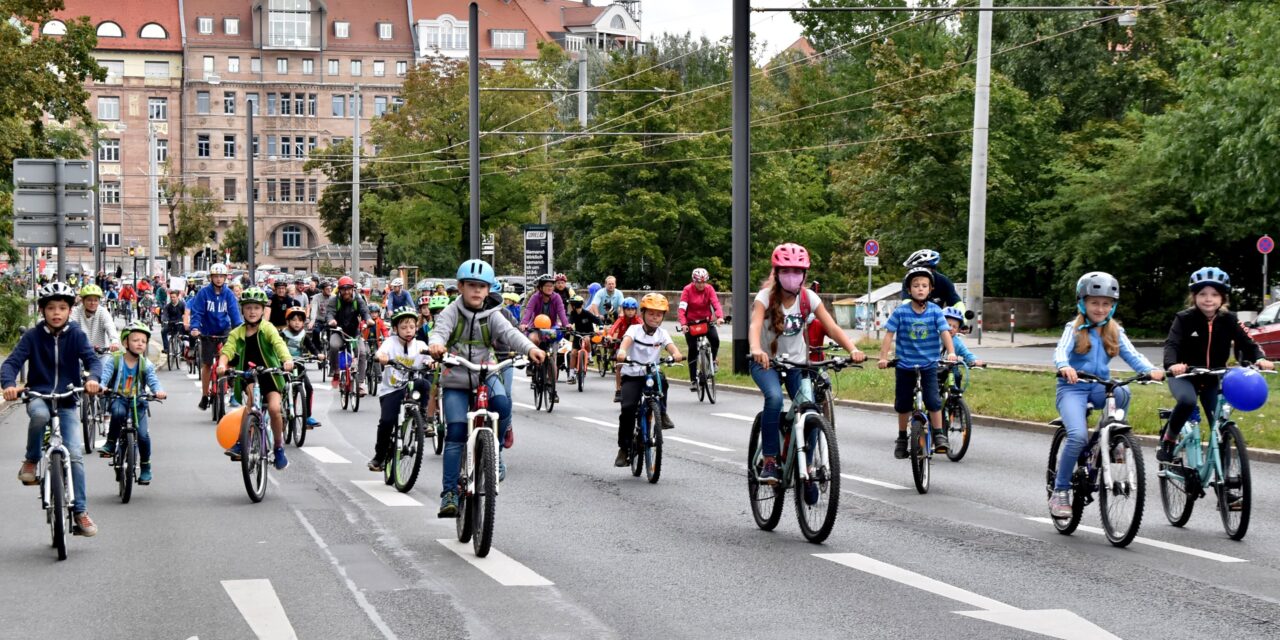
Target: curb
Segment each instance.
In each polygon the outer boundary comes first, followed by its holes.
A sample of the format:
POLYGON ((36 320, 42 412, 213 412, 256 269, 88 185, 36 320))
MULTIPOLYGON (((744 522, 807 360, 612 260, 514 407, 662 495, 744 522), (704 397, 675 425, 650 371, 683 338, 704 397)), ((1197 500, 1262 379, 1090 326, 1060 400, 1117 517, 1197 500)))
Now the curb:
MULTIPOLYGON (((1058 428, 1044 423, 972 414, 974 425, 1050 435, 1058 428)), ((884 414, 897 415, 890 404, 841 399, 835 399, 835 404, 884 414)), ((1280 463, 1280 451, 1248 447, 1248 460, 1272 463, 1280 463)), ((717 388, 743 394, 760 394, 757 388, 717 383, 717 388)), ((1134 434, 1142 444, 1152 447, 1158 445, 1158 436, 1134 434)))

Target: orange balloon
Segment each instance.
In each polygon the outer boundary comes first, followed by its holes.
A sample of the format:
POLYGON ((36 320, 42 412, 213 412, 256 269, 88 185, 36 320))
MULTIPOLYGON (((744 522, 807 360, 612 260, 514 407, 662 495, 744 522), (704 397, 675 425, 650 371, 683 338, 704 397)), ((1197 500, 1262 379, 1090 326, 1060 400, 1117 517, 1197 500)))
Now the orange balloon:
POLYGON ((546 314, 538 314, 534 320, 534 327, 538 329, 551 329, 551 319, 546 314))
POLYGON ((241 433, 241 429, 245 408, 241 407, 233 410, 224 415, 218 424, 216 433, 218 442, 223 449, 228 449, 235 445, 238 441, 241 433))
POLYGON ((593 336, 592 335, 591 342, 594 344, 598 344, 602 342, 602 336, 598 334, 593 336))

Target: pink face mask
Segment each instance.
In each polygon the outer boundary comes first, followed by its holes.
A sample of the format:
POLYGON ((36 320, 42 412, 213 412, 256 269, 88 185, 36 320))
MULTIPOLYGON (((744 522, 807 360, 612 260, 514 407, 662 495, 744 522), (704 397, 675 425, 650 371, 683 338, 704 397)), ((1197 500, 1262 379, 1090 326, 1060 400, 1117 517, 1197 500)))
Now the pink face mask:
POLYGON ((805 274, 801 273, 784 273, 778 275, 778 279, 783 289, 789 293, 796 293, 800 290, 805 278, 805 274))

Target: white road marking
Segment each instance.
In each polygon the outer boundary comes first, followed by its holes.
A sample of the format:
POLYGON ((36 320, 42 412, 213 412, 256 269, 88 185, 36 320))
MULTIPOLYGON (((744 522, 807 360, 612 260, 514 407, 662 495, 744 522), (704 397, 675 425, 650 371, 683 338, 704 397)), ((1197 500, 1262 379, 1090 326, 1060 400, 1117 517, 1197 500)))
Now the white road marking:
POLYGON ((676 436, 664 435, 664 439, 671 440, 709 449, 722 452, 731 452, 733 449, 716 445, 701 442, 676 436))
POLYGON ((350 464, 349 460, 325 447, 306 447, 301 450, 320 462, 331 464, 350 464))
POLYGON ((882 487, 895 490, 906 490, 908 487, 874 479, 855 475, 842 473, 840 477, 850 480, 882 487))
POLYGON ((190 380, 199 380, 201 375, 197 374, 191 374, 189 373, 184 375, 190 380))
POLYGON ((609 422, 589 417, 575 416, 575 420, 607 427, 616 427, 618 426, 616 422, 611 423, 609 422))
POLYGON ((534 410, 536 411, 538 409, 533 405, 520 402, 513 402, 514 405, 527 409, 534 410))
POLYGON ((353 484, 386 506, 398 507, 405 506, 422 506, 422 503, 406 494, 401 493, 392 486, 387 485, 381 480, 370 480, 366 481, 354 480, 353 484))
POLYGON ((255 580, 225 580, 220 583, 258 639, 264 640, 287 639, 296 639, 297 636, 270 581, 265 579, 255 580))
POLYGON ((553 586, 554 583, 496 549, 491 548, 488 556, 484 558, 476 557, 471 543, 460 543, 455 539, 437 539, 439 543, 504 586, 553 586))
MULTIPOLYGON (((1197 549, 1176 544, 1142 537, 1135 537, 1133 541, 1135 543, 1194 556, 1223 563, 1241 563, 1248 562, 1248 560, 1197 549)), ((1080 525, 1078 529, 1086 532, 1098 534, 1106 534, 1101 528, 1080 525)), ((1028 517, 1025 519, 1045 524, 1052 524, 1052 519, 1043 517, 1028 517)))
POLYGON ((375 608, 368 601, 364 594, 348 576, 347 572, 309 521, 298 509, 293 509, 296 516, 311 536, 313 540, 325 554, 344 581, 346 586, 357 602, 386 640, 397 640, 397 636, 385 623, 375 608))
POLYGON ((748 422, 754 422, 754 416, 748 416, 732 413, 712 413, 711 415, 724 418, 748 422))
POLYGON ((932 593, 979 609, 991 611, 1002 610, 1014 610, 1015 608, 995 600, 896 566, 856 553, 836 553, 832 554, 813 554, 819 558, 831 561, 857 570, 884 578, 918 589, 932 593))

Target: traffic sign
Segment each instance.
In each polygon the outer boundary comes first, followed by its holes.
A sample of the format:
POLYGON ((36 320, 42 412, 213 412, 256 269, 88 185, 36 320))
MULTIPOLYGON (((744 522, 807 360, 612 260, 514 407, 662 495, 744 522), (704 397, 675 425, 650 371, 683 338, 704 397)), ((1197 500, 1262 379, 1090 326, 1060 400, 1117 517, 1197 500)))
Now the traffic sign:
MULTIPOLYGON (((57 218, 57 200, 55 191, 47 189, 17 189, 13 196, 13 217, 50 218, 57 218)), ((92 213, 92 201, 93 191, 66 191, 64 198, 64 214, 69 217, 86 217, 92 213)))
MULTIPOLYGON (((14 183, 16 187, 51 187, 57 184, 56 173, 56 159, 35 159, 23 158, 14 160, 14 183)), ((91 162, 84 160, 64 160, 61 183, 72 189, 90 189, 94 183, 91 162)))
POLYGON ((864 245, 864 251, 867 256, 874 257, 879 255, 880 247, 879 242, 873 239, 868 239, 864 245))
POLYGON ((872 267, 879 266, 879 256, 865 256, 864 259, 864 266, 872 267))
POLYGON ((1275 247, 1275 242, 1269 235, 1265 235, 1258 239, 1256 246, 1259 253, 1266 255, 1272 252, 1275 247))
MULTIPOLYGON (((13 220, 14 226, 13 238, 16 245, 24 247, 57 247, 57 224, 45 219, 27 219, 17 218, 13 220)), ((65 245, 69 247, 91 247, 93 236, 89 220, 68 220, 65 224, 65 245)))

